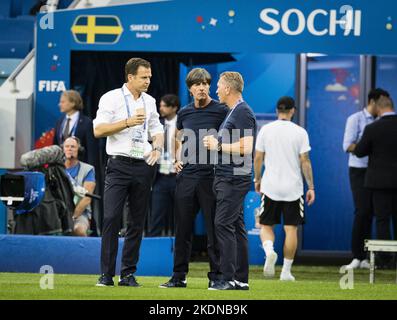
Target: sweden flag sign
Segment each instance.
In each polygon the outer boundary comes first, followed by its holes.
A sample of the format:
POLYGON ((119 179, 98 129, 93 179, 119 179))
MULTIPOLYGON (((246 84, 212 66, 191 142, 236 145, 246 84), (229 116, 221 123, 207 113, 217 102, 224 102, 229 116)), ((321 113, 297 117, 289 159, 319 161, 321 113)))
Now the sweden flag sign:
POLYGON ((84 44, 113 44, 117 43, 123 31, 119 18, 116 16, 104 16, 84 15, 77 17, 71 29, 73 35, 76 42, 84 44))

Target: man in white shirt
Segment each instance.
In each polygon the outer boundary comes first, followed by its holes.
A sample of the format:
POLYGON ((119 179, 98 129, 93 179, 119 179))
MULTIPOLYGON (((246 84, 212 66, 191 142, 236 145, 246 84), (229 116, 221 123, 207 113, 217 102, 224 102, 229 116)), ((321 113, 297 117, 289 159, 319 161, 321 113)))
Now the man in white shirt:
POLYGON ((307 131, 291 121, 295 111, 295 103, 292 97, 281 97, 277 104, 278 120, 263 126, 258 135, 256 143, 256 152, 254 164, 255 176, 255 191, 262 193, 261 213, 260 217, 261 231, 260 236, 266 256, 266 261, 264 267, 264 276, 269 277, 275 276, 275 266, 277 259, 277 255, 274 249, 275 236, 273 230, 274 225, 281 223, 281 215, 283 215, 284 227, 286 235, 284 246, 284 263, 280 277, 281 281, 294 281, 295 279, 291 273, 291 268, 297 247, 298 238, 297 233, 298 225, 304 224, 303 178, 302 180, 302 172, 308 186, 306 200, 309 206, 314 202, 315 196, 312 169, 309 157, 310 146, 307 131), (261 179, 263 160, 265 160, 265 171, 261 179))
POLYGON ((118 248, 118 236, 123 208, 127 195, 129 198, 129 212, 122 256, 122 262, 119 286, 129 286, 136 287, 140 286, 133 275, 136 270, 146 214, 147 214, 150 196, 150 191, 155 172, 154 165, 161 156, 164 140, 163 126, 161 125, 156 107, 155 99, 146 93, 150 83, 151 75, 151 66, 149 62, 140 58, 132 58, 126 63, 125 70, 126 83, 122 87, 108 92, 101 97, 96 119, 93 121, 95 138, 107 137, 106 150, 109 158, 106 169, 104 200, 104 215, 102 231, 101 264, 101 275, 96 286, 114 286, 113 278, 115 274, 116 260, 118 248), (149 139, 153 140, 152 145, 148 142, 149 139))

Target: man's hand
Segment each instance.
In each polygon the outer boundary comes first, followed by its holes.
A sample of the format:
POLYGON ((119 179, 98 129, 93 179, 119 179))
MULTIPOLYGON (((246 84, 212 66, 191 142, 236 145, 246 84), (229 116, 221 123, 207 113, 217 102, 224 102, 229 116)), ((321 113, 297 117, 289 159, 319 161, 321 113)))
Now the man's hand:
POLYGON ((176 173, 180 173, 182 171, 183 167, 183 162, 181 161, 176 160, 174 163, 174 168, 176 172, 176 173))
POLYGON ((213 135, 211 135, 203 138, 204 147, 211 151, 217 151, 218 149, 219 142, 218 141, 213 135))
POLYGON ((73 216, 72 217, 73 220, 77 220, 81 215, 81 213, 74 212, 73 216))
POLYGON ((306 194, 306 204, 307 202, 308 206, 310 206, 314 203, 315 199, 315 191, 311 189, 309 189, 306 194))
POLYGON ((80 197, 85 197, 86 193, 88 192, 83 186, 75 185, 73 187, 73 192, 80 197))
POLYGON ((354 143, 352 144, 347 148, 347 152, 352 153, 354 153, 354 151, 356 147, 357 144, 354 143))
POLYGON ((153 166, 154 166, 159 159, 160 159, 161 155, 160 151, 156 150, 152 150, 148 155, 148 157, 146 161, 148 165, 153 166))
POLYGON ((261 194, 260 188, 261 186, 261 181, 259 180, 260 181, 255 181, 254 183, 255 187, 255 191, 260 194, 261 194))
POLYGON ((145 122, 146 117, 145 114, 137 114, 129 118, 127 118, 126 123, 129 126, 127 127, 131 127, 141 125, 145 122))

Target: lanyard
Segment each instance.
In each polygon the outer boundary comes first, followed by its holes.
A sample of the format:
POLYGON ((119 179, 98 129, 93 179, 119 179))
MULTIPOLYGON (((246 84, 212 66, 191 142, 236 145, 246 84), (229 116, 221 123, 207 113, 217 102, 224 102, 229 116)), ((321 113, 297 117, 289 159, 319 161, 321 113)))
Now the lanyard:
MULTIPOLYGON (((132 116, 131 115, 128 102, 127 97, 124 93, 123 89, 121 88, 122 93, 125 101, 126 111, 127 109, 128 118, 132 116)), ((141 93, 141 99, 142 97, 143 106, 146 114, 146 104, 142 94, 141 93)), ((145 131, 146 127, 146 120, 143 125, 143 128, 145 131)))
POLYGON ((228 120, 233 112, 237 107, 239 104, 243 102, 243 100, 238 100, 235 106, 233 107, 228 115, 221 126, 219 130, 222 130, 226 125, 228 121, 228 120))

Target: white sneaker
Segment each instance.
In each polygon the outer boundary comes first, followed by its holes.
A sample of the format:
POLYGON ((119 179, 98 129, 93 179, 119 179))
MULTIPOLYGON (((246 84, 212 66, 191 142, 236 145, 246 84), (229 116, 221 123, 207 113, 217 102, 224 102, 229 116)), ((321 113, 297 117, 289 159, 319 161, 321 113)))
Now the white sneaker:
POLYGON ((276 252, 273 251, 270 255, 266 257, 266 260, 264 265, 263 272, 264 276, 269 278, 275 276, 275 265, 277 261, 278 256, 276 252))
POLYGON ((292 272, 281 272, 280 277, 280 281, 295 281, 295 277, 290 273, 292 272))
POLYGON ((360 269, 370 269, 370 265, 369 261, 365 259, 366 260, 362 260, 360 263, 360 269))
POLYGON ((346 270, 350 270, 359 268, 360 266, 360 260, 356 259, 353 259, 351 263, 347 265, 345 265, 346 270))

